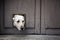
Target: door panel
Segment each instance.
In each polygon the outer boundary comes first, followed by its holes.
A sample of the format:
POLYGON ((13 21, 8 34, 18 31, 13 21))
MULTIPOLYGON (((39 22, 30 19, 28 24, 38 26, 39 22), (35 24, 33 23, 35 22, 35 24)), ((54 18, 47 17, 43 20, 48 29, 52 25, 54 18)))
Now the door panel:
POLYGON ((60 17, 59 19, 60 15, 59 9, 60 10, 59 8, 60 4, 58 0, 52 0, 54 1, 50 0, 46 0, 45 5, 46 3, 45 7, 46 11, 45 9, 45 15, 46 13, 45 18, 47 19, 45 19, 47 26, 47 28, 60 28, 60 17))
POLYGON ((42 25, 43 25, 45 26, 41 28, 45 30, 42 31, 42 33, 49 34, 60 34, 60 30, 59 32, 60 28, 60 17, 59 19, 60 15, 60 1, 58 0, 43 0, 42 5, 43 3, 42 7, 43 5, 42 10, 42 15, 43 13, 42 17, 44 17, 41 19, 44 19, 42 25))
POLYGON ((0 27, 2 27, 1 31, 4 31, 0 33, 3 34, 40 34, 40 0, 3 0, 3 9, 2 7, 3 11, 3 15, 2 13, 0 14, 4 16, 2 17, 4 18, 0 20, 3 21, 0 23, 4 25, 0 27), (25 14, 26 16, 26 29, 23 31, 19 31, 15 28, 13 26, 13 22, 12 18, 14 14, 25 14), (37 4, 38 4, 38 5, 37 6, 37 4), (38 15, 39 15, 39 16, 38 17, 38 15))
POLYGON ((17 12, 17 4, 16 0, 5 0, 4 4, 5 2, 4 6, 5 5, 4 7, 5 11, 4 10, 5 14, 4 12, 4 19, 5 17, 4 23, 5 27, 13 27, 12 24, 12 18, 13 14, 17 12))
POLYGON ((26 27, 34 27, 34 9, 35 5, 34 7, 35 3, 35 0, 5 0, 5 27, 12 27, 12 18, 13 14, 26 14, 26 25, 27 23, 26 27))

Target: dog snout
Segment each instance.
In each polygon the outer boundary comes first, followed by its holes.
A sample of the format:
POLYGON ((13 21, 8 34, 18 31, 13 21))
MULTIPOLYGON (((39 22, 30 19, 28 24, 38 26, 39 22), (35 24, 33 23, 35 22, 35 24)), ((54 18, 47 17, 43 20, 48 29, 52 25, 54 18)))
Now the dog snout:
POLYGON ((21 27, 21 30, 24 30, 24 27, 21 27))

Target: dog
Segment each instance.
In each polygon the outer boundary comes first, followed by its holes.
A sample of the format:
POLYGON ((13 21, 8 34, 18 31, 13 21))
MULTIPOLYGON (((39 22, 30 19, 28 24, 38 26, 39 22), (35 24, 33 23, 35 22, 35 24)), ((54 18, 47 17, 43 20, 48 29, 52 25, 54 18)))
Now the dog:
POLYGON ((14 15, 13 20, 13 25, 19 30, 24 30, 25 29, 24 24, 25 26, 25 20, 24 16, 20 15, 14 15))

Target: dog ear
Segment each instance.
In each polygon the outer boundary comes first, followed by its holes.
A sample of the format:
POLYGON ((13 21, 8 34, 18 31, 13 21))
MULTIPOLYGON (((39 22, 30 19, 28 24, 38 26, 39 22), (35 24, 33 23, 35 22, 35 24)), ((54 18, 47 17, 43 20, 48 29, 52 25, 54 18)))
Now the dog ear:
POLYGON ((11 18, 14 20, 16 18, 11 18))

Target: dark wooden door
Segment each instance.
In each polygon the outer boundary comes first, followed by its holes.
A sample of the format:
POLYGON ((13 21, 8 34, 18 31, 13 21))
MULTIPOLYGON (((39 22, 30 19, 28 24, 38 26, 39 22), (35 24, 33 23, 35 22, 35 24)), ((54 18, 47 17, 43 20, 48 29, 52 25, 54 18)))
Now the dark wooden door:
POLYGON ((40 0, 2 0, 1 3, 2 1, 1 5, 2 4, 1 6, 3 7, 0 7, 1 9, 1 34, 40 34, 40 0), (13 14, 25 14, 26 16, 26 29, 23 31, 19 31, 15 28, 14 28, 12 24, 13 22, 12 23, 12 18, 13 14))
POLYGON ((42 9, 41 7, 42 12, 41 10, 42 14, 41 12, 42 15, 40 16, 42 16, 41 21, 42 25, 41 23, 41 33, 44 34, 60 34, 60 0, 42 0, 42 7, 41 5, 42 9))

